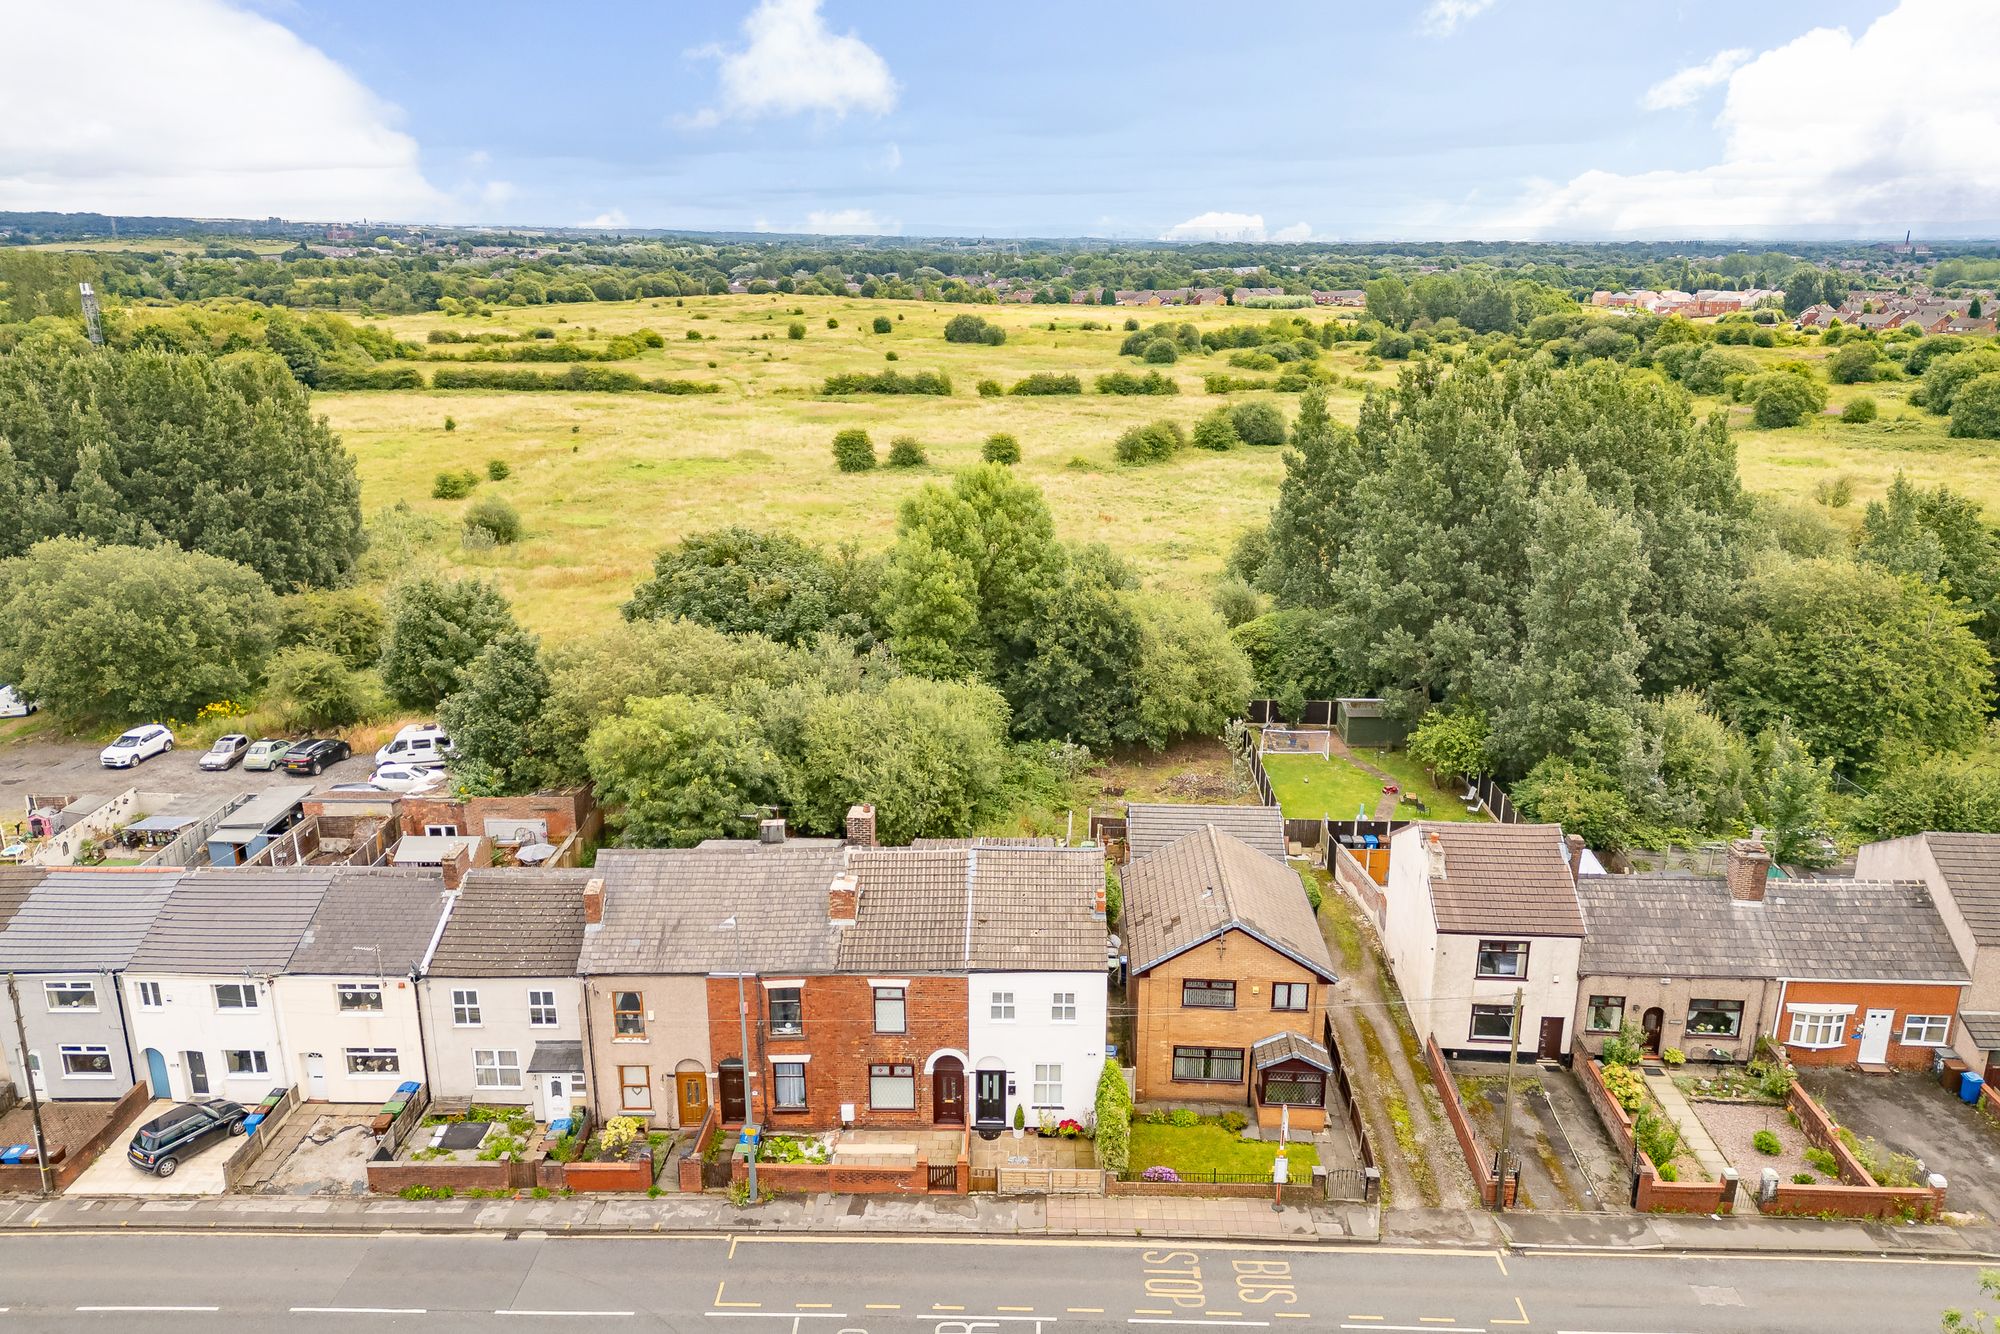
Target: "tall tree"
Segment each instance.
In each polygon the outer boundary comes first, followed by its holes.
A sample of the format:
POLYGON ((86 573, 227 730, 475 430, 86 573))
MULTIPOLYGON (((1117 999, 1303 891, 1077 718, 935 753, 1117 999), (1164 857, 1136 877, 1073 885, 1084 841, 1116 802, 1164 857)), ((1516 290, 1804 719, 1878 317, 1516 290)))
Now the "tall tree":
POLYGON ((457 776, 463 784, 470 766, 479 766, 480 786, 497 795, 531 791, 551 780, 553 770, 550 740, 544 720, 551 688, 549 676, 541 661, 536 638, 521 631, 507 631, 491 640, 465 671, 463 686, 441 702, 438 720, 451 737, 458 756, 457 776))
POLYGON ((1786 719, 1781 718, 1759 737, 1757 758, 1762 784, 1755 812, 1766 829, 1772 856, 1776 862, 1814 867, 1828 864, 1833 859, 1824 842, 1827 829, 1826 805, 1831 789, 1831 760, 1816 760, 1786 719))
POLYGON ((384 683, 396 701, 413 708, 430 707, 463 686, 468 665, 499 635, 517 629, 506 600, 494 584, 478 579, 449 580, 435 575, 420 575, 394 587, 388 596, 389 628, 379 663, 384 683))
POLYGON ((600 797, 623 810, 619 818, 620 842, 629 847, 690 846, 708 838, 742 834, 751 824, 745 817, 778 797, 781 765, 754 723, 717 702, 673 695, 632 701, 625 712, 598 725, 585 748, 591 776, 600 797))
MULTIPOLYGON (((1361 469, 1355 433, 1330 419, 1325 387, 1314 385, 1303 393, 1291 447, 1284 456, 1285 473, 1264 539, 1265 552, 1254 573, 1245 575, 1290 607, 1331 608, 1336 598, 1336 577, 1351 521, 1352 494, 1361 469)), ((1379 400, 1371 399, 1364 412, 1384 412, 1379 400)))

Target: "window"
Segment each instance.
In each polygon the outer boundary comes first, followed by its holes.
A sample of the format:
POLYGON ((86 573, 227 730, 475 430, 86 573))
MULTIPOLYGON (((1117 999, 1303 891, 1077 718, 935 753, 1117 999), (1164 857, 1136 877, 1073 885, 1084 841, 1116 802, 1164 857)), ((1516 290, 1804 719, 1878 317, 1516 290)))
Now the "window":
POLYGON ((1077 1016, 1076 1007, 1076 992, 1057 992, 1053 994, 1051 1006, 1051 1021, 1056 1022, 1074 1022, 1077 1016))
POLYGON ((644 1037, 646 1032, 642 993, 634 991, 618 991, 613 994, 614 1035, 618 1037, 644 1037))
POLYGON ((459 831, 455 824, 425 824, 424 833, 426 837, 456 837, 459 831))
POLYGON ((337 1008, 343 1013, 380 1012, 383 1008, 382 986, 376 983, 336 983, 337 1008))
POLYGON ((621 1107, 628 1111, 650 1111, 652 1107, 652 1097, 649 1066, 644 1065, 619 1065, 621 1107))
POLYGON ((1689 1004, 1686 1022, 1686 1031, 1689 1036, 1734 1037, 1740 1033, 1744 1002, 1740 1000, 1692 999, 1689 1004))
POLYGON ((160 984, 156 982, 142 982, 136 987, 140 1006, 145 1009, 163 1009, 163 1000, 160 984))
POLYGON ((1281 983, 1272 984, 1272 1009, 1284 1011, 1306 1011, 1309 1007, 1309 984, 1301 983, 1281 983))
POLYGON ((779 1035, 798 1035, 803 1033, 801 988, 797 987, 779 987, 767 989, 770 1032, 779 1035))
POLYGON ((1243 1077, 1244 1055, 1242 1049, 1235 1049, 1176 1046, 1173 1057, 1173 1078, 1177 1081, 1240 1083, 1243 1077))
POLYGON ((1512 1005, 1472 1005, 1471 1011, 1470 1039, 1475 1040, 1508 1040, 1511 1036, 1514 1011, 1512 1005))
POLYGON ((774 1107, 784 1110, 801 1111, 807 1108, 807 1100, 805 1072, 806 1067, 803 1062, 779 1061, 773 1063, 774 1081, 774 1107))
POLYGON ((1810 1008, 1794 1008, 1787 1044, 1804 1048, 1834 1048, 1844 1044, 1848 1011, 1844 1009, 1810 1008))
POLYGON ((361 1076, 378 1075, 394 1075, 400 1073, 400 1056, 397 1048, 350 1047, 344 1050, 348 1074, 361 1076))
POLYGON ((502 1049, 474 1049, 474 1063, 475 1085, 480 1088, 517 1089, 522 1086, 522 1071, 518 1051, 502 1049))
POLYGON ((1905 1017, 1901 1040, 1905 1045, 1944 1046, 1948 1039, 1950 1024, 1950 1015, 1922 1015, 1912 1014, 1905 1017))
POLYGON ((225 1068, 228 1075, 234 1077, 263 1075, 268 1073, 266 1052, 259 1050, 240 1049, 224 1051, 225 1068))
POLYGON ((1063 1102, 1062 1087, 1062 1066, 1058 1064, 1038 1064, 1034 1065, 1033 1105, 1043 1108, 1060 1108, 1063 1102))
POLYGON ((1015 994, 1011 991, 997 991, 991 994, 990 1007, 990 1018, 995 1021, 1012 1022, 1015 1018, 1015 994))
POLYGON ((259 1002, 255 984, 249 983, 214 984, 213 991, 216 1008, 220 1010, 247 1010, 259 1008, 259 1002))
POLYGON ((85 980, 57 980, 44 982, 48 1010, 53 1011, 94 1011, 98 1008, 93 981, 85 980))
POLYGON ((1480 978, 1519 979, 1526 976, 1529 945, 1524 941, 1497 941, 1481 940, 1478 946, 1476 976, 1480 978))
POLYGON ((538 1027, 555 1027, 558 1022, 554 990, 530 989, 527 996, 530 1025, 538 1027))
POLYGON ((59 1050, 62 1070, 65 1076, 74 1078, 109 1079, 113 1077, 112 1063, 108 1048, 101 1045, 63 1045, 59 1050))
POLYGON ((454 989, 452 993, 453 1019, 454 1026, 465 1027, 480 1026, 482 1022, 479 994, 476 989, 454 989))
POLYGON ((1186 979, 1183 982, 1183 1007, 1233 1009, 1235 1005, 1235 981, 1186 979))
POLYGON ((915 1089, 914 1066, 909 1064, 875 1064, 870 1066, 870 1107, 882 1110, 915 1110, 915 1089))
POLYGON ((1286 1105, 1310 1107, 1324 1106, 1325 1100, 1325 1076, 1315 1071, 1291 1071, 1273 1070, 1266 1073, 1260 1101, 1267 1105, 1286 1105))
POLYGON ((874 1023, 876 1033, 906 1033, 906 993, 903 987, 877 987, 873 989, 874 1001, 874 1023))
POLYGON ((1586 1030, 1592 1032, 1618 1032, 1622 1029, 1625 1001, 1623 996, 1594 995, 1589 997, 1586 1013, 1586 1030))

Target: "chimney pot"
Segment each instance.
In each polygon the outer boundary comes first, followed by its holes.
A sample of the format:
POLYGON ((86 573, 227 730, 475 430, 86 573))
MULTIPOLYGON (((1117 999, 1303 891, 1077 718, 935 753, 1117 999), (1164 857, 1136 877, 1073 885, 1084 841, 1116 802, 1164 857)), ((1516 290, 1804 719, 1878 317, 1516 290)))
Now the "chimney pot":
POLYGON ((600 925, 603 919, 605 888, 604 879, 594 876, 586 882, 583 891, 584 918, 586 925, 600 925))
POLYGON ((1105 883, 1100 879, 1096 886, 1093 897, 1093 914, 1099 919, 1105 919, 1107 915, 1107 900, 1105 883))
POLYGON ((853 924, 857 918, 859 888, 857 877, 851 872, 843 872, 834 878, 828 890, 828 919, 830 924, 843 927, 853 924))
POLYGON ((1725 880, 1732 899, 1747 902, 1760 902, 1764 899, 1771 857, 1764 845, 1756 839, 1739 839, 1730 844, 1727 856, 1725 880))
POLYGON ((875 809, 872 804, 858 803, 850 807, 846 815, 845 824, 846 842, 851 846, 871 848, 876 846, 876 822, 875 809))
POLYGON ((787 833, 785 821, 781 818, 773 818, 760 821, 758 835, 758 843, 766 845, 780 845, 786 841, 787 833))

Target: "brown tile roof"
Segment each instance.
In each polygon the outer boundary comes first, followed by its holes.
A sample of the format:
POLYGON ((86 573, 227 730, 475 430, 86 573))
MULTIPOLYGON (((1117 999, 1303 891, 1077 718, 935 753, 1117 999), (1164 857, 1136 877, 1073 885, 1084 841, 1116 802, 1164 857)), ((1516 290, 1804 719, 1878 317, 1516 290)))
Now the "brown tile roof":
POLYGON ((482 868, 467 873, 426 971, 433 976, 490 977, 574 977, 583 935, 582 888, 595 872, 581 869, 535 870, 512 868, 482 868))
POLYGON ((1442 849, 1442 876, 1433 868, 1429 876, 1435 925, 1440 934, 1503 934, 1534 937, 1582 937, 1586 933, 1560 825, 1547 824, 1423 823, 1416 825, 1423 856, 1432 848, 1442 849))
POLYGON ((1099 971, 1106 965, 1106 925, 1094 912, 1095 897, 1104 887, 1104 857, 1097 848, 1025 848, 982 845, 957 848, 903 848, 854 851, 848 860, 860 888, 856 923, 845 930, 838 951, 838 968, 847 972, 1099 971))
POLYGON ((1130 803, 1127 807, 1127 846, 1131 859, 1140 859, 1200 829, 1210 825, 1266 855, 1282 861, 1287 853, 1282 810, 1276 806, 1213 805, 1184 803, 1160 804, 1130 803))
POLYGON ((1298 876, 1292 868, 1208 824, 1160 849, 1129 863, 1123 875, 1126 945, 1134 975, 1231 930, 1243 931, 1329 981, 1336 980, 1332 961, 1298 876))
POLYGON ((1325 1047, 1294 1032, 1286 1031, 1258 1041, 1251 1046, 1253 1069, 1261 1070, 1286 1060, 1301 1060, 1330 1073, 1333 1069, 1331 1056, 1325 1047))

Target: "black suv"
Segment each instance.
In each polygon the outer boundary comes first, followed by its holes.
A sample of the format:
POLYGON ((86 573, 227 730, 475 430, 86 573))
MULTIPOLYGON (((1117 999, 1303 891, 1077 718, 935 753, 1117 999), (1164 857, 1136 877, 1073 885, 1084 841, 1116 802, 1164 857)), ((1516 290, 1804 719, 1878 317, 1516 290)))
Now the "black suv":
POLYGON ((352 749, 348 743, 339 739, 314 738, 295 744, 287 753, 282 765, 287 773, 317 776, 327 767, 352 757, 352 749))
POLYGON ((227 1099, 210 1099, 180 1104, 140 1126, 128 1148, 128 1159, 135 1165, 162 1178, 172 1176, 182 1160, 216 1138, 234 1137, 245 1133, 246 1108, 227 1099))

